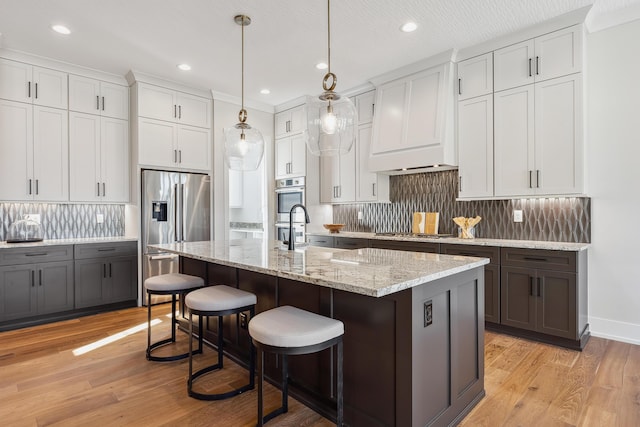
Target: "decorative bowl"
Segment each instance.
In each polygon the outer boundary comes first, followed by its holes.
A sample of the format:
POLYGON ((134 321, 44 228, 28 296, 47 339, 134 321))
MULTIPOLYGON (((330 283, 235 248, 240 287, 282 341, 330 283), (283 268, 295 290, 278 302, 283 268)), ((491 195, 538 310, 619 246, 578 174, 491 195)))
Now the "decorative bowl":
POLYGON ((326 228, 331 233, 339 233, 340 229, 344 228, 344 224, 323 224, 324 228, 326 228))

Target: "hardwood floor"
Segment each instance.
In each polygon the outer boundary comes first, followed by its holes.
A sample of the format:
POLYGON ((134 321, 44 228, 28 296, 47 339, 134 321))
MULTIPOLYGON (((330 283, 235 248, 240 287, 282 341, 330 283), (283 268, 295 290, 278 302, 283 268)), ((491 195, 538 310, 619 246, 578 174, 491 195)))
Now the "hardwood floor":
MULTIPOLYGON (((202 402, 188 397, 186 391, 187 361, 157 363, 147 362, 143 354, 146 343, 146 308, 135 308, 35 327, 0 333, 0 426, 83 426, 88 425, 115 426, 254 426, 257 396, 255 390, 224 401, 202 402), (86 345, 107 339, 103 345, 78 356, 73 353, 86 345), (135 327, 140 329, 129 334, 114 335, 135 327)), ((582 353, 494 333, 485 332, 485 382, 486 396, 460 425, 469 426, 640 426, 640 347, 593 337, 582 353)), ((268 425, 307 426, 319 427, 333 424, 294 400, 290 398, 290 412, 271 421, 268 425)), ((219 390, 246 382, 246 371, 227 360, 225 369, 197 385, 209 391, 219 390)), ((154 309, 154 317, 163 321, 154 328, 154 336, 160 337, 169 330, 168 306, 154 309)), ((265 395, 267 410, 279 404, 279 391, 267 384, 265 395)), ((196 368, 214 360, 214 352, 206 347, 204 356, 196 356, 196 368)), ((178 334, 178 351, 186 347, 185 334, 178 334)))

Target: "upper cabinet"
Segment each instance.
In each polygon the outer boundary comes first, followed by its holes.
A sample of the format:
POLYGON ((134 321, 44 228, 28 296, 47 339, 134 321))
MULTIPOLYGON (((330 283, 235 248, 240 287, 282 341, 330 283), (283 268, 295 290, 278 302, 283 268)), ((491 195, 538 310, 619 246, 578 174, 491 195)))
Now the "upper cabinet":
POLYGON ((495 92, 575 73, 582 72, 582 27, 577 25, 503 48, 494 52, 494 84, 495 92))
POLYGON ((305 123, 306 119, 303 106, 299 106, 276 114, 274 119, 275 123, 275 137, 277 138, 286 137, 295 134, 301 133, 305 128, 305 123))
POLYGON ((356 197, 356 150, 354 146, 347 154, 327 157, 321 157, 320 162, 321 184, 320 193, 320 203, 329 203, 354 202, 356 197))
POLYGON ((306 164, 307 152, 305 140, 302 134, 289 137, 276 139, 275 144, 275 179, 306 176, 307 169, 306 164))
POLYGON ((437 164, 455 164, 455 151, 452 132, 448 125, 453 123, 447 109, 451 108, 452 113, 451 99, 453 95, 451 88, 451 63, 448 62, 414 74, 382 84, 377 88, 375 105, 376 109, 373 119, 373 133, 369 166, 371 171, 385 171, 430 166, 437 164))
POLYGON ((120 119, 128 119, 129 115, 129 87, 71 74, 69 77, 69 110, 73 111, 98 115, 120 119))
POLYGON ((46 68, 39 67, 24 63, 0 58, 0 98, 10 100, 63 109, 67 109, 67 74, 63 72, 46 68))
POLYGON ((479 96, 491 94, 493 91, 493 51, 489 53, 460 62, 457 65, 458 78, 457 82, 458 100, 460 101, 479 96))
POLYGON ((358 125, 363 125, 371 123, 373 120, 375 109, 375 91, 371 91, 362 94, 355 97, 355 105, 357 110, 358 116, 358 125))
POLYGON ((211 128, 212 114, 212 103, 210 99, 148 84, 138 83, 138 116, 156 119, 205 128, 211 128))

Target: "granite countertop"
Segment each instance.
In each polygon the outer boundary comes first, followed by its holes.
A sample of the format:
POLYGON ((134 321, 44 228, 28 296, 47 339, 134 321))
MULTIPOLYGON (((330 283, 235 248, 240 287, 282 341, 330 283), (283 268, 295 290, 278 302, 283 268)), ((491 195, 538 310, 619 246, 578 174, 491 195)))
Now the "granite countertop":
POLYGON ((96 243, 125 242, 131 241, 135 243, 138 239, 134 237, 114 236, 116 237, 105 237, 83 238, 52 239, 38 242, 12 243, 8 243, 4 241, 0 242, 0 249, 16 248, 39 247, 69 245, 79 244, 96 243))
POLYGON ((508 247, 530 249, 538 249, 568 251, 578 252, 588 248, 590 244, 584 243, 556 242, 525 240, 493 239, 482 238, 468 239, 464 239, 452 237, 442 237, 434 238, 403 236, 380 236, 370 232, 341 232, 337 233, 321 232, 306 232, 307 235, 339 237, 390 240, 414 242, 427 242, 456 244, 501 247, 508 247))
POLYGON ((351 250, 305 246, 289 252, 279 241, 256 239, 238 239, 225 241, 191 242, 151 245, 150 246, 187 257, 332 288, 375 297, 379 297, 397 292, 435 280, 488 264, 489 260, 485 258, 480 258, 400 251, 371 248, 351 250))

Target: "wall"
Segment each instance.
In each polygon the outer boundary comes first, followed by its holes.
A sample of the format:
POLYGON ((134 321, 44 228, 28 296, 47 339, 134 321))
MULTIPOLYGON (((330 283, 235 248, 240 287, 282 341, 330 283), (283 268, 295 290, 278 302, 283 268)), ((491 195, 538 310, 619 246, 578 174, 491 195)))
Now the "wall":
POLYGON ((478 215, 483 218, 476 228, 476 237, 510 239, 575 242, 586 243, 590 241, 590 210, 591 204, 589 198, 567 198, 461 201, 456 201, 457 189, 457 170, 393 176, 390 177, 390 203, 340 205, 334 206, 334 223, 345 223, 345 231, 406 232, 411 231, 412 215, 414 211, 440 212, 439 234, 457 234, 457 227, 451 219, 458 216, 473 217, 478 215), (514 223, 512 217, 514 208, 523 210, 523 223, 514 223), (362 212, 362 220, 357 220, 358 212, 362 212))
POLYGON ((637 79, 640 74, 640 21, 635 21, 588 35, 587 46, 588 73, 587 77, 587 148, 589 193, 592 197, 592 245, 589 251, 589 317, 592 334, 640 344, 640 279, 638 273, 638 245, 640 238, 636 215, 640 212, 640 199, 637 186, 640 182, 640 169, 637 164, 640 159, 640 86, 637 79))
POLYGON ((40 214, 45 239, 83 238, 88 237, 101 237, 120 236, 124 235, 124 228, 125 218, 123 205, 63 204, 31 203, 0 203, 0 241, 6 240, 8 230, 12 223, 22 218, 27 214, 40 214), (104 221, 101 225, 96 222, 96 214, 104 214, 104 221))

